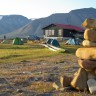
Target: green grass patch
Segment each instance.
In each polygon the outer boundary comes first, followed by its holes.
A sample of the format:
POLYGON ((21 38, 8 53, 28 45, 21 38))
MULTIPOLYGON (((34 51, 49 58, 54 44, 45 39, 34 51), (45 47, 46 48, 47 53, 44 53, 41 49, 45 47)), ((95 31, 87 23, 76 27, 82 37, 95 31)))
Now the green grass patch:
POLYGON ((67 45, 61 44, 61 48, 68 50, 66 51, 62 50, 58 51, 54 51, 56 52, 49 50, 50 49, 46 48, 45 47, 40 45, 36 43, 37 44, 31 44, 19 45, 5 44, 0 44, 0 63, 6 63, 11 62, 9 63, 13 62, 11 63, 16 62, 18 62, 30 60, 34 60, 38 59, 38 60, 43 58, 55 56, 62 54, 64 55, 65 53, 68 54, 74 54, 78 47, 79 47, 81 46, 67 45))
POLYGON ((0 46, 0 63, 16 62, 18 62, 26 60, 33 60, 39 58, 37 59, 42 58, 48 57, 58 54, 58 52, 54 52, 46 48, 39 45, 33 45, 35 46, 31 45, 7 45, 9 44, 5 45, 3 44, 1 45, 0 46))
POLYGON ((81 45, 66 45, 62 43, 61 44, 61 48, 66 49, 66 52, 70 54, 74 54, 75 53, 77 49, 81 47, 81 45))

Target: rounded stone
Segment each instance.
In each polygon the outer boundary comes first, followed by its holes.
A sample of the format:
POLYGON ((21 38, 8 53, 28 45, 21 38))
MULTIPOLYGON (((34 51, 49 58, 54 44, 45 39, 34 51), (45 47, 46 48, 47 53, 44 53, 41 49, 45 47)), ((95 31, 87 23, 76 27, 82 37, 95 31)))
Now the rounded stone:
POLYGON ((95 42, 96 40, 96 30, 90 29, 86 29, 84 32, 84 39, 87 40, 95 42))
POLYGON ((96 68, 96 61, 90 60, 84 60, 80 59, 79 58, 78 63, 80 67, 88 70, 92 70, 96 68))
POLYGON ((96 42, 93 42, 88 40, 84 40, 82 43, 83 46, 86 47, 96 47, 96 42))
POLYGON ((96 60, 96 47, 91 47, 89 48, 78 48, 76 51, 76 56, 81 59, 87 59, 92 60, 96 60))
POLYGON ((85 19, 85 20, 81 25, 85 28, 92 28, 96 29, 96 20, 91 18, 89 18, 85 19))

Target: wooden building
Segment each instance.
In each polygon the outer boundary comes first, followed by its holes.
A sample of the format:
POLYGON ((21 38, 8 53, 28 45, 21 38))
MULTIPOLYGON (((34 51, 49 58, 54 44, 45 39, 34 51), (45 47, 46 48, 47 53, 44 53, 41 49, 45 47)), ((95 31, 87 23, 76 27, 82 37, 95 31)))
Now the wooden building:
POLYGON ((78 38, 76 37, 81 38, 83 38, 84 31, 85 30, 81 28, 76 26, 61 24, 51 24, 43 28, 44 36, 44 38, 49 39, 49 38, 56 39, 61 39, 62 40, 68 38, 75 38, 73 37, 78 38))

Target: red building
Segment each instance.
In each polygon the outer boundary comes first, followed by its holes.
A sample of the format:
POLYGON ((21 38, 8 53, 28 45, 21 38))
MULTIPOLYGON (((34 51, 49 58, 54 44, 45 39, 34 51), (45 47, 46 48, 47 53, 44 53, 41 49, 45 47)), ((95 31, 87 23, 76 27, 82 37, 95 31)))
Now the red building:
POLYGON ((83 38, 84 30, 85 29, 75 26, 71 25, 59 24, 51 24, 43 28, 44 34, 44 38, 48 38, 57 39, 63 39, 61 40, 68 38, 75 38, 73 37, 78 38, 83 38))

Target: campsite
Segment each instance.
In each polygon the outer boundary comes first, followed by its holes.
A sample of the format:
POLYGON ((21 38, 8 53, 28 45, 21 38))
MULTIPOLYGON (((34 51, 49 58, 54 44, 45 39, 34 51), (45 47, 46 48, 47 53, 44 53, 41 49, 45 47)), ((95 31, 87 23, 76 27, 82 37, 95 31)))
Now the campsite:
POLYGON ((0 4, 0 61, 0 96, 96 96, 96 0, 87 0, 2 0, 0 4))
POLYGON ((0 55, 0 69, 1 67, 0 76, 0 95, 3 96, 95 96, 96 92, 96 79, 95 81, 96 75, 96 53, 95 55, 96 49, 96 36, 96 29, 95 31, 96 25, 96 21, 95 19, 87 18, 82 24, 82 25, 85 29, 82 36, 82 40, 80 36, 80 34, 82 29, 79 29, 79 27, 64 25, 62 25, 64 29, 60 29, 57 26, 51 25, 52 29, 49 30, 50 29, 45 30, 47 27, 43 28, 46 35, 45 38, 37 38, 37 35, 35 39, 31 36, 32 38, 23 38, 17 37, 13 39, 7 39, 5 38, 1 40, 0 47, 1 54, 0 55), (61 33, 56 36, 54 35, 55 38, 51 37, 56 30, 54 32, 53 27, 57 29, 58 29, 58 33, 61 33), (69 32, 69 35, 66 35, 66 37, 63 37, 66 32, 69 32), (71 33, 69 29, 73 29, 71 33), (64 30, 67 28, 69 28, 68 30, 64 30), (78 30, 77 32, 73 30, 78 30), (49 33, 53 33, 51 34, 49 36, 49 33))
POLYGON ((67 50, 66 52, 62 50, 63 51, 53 51, 41 45, 37 42, 29 42, 22 45, 6 44, 0 44, 0 52, 1 50, 0 59, 0 76, 1 74, 0 83, 0 96, 72 96, 73 93, 73 96, 93 96, 86 92, 79 92, 76 90, 69 90, 67 89, 63 91, 56 91, 52 86, 52 85, 54 81, 58 81, 60 76, 63 75, 73 76, 74 73, 78 70, 77 57, 75 56, 75 52, 77 49, 78 48, 82 46, 80 45, 65 45, 65 42, 60 42, 61 49, 62 48, 67 50), (46 87, 47 86, 49 87, 46 87))

